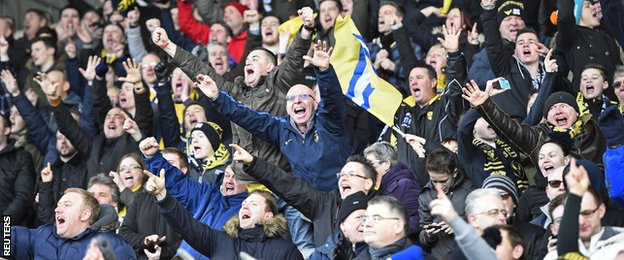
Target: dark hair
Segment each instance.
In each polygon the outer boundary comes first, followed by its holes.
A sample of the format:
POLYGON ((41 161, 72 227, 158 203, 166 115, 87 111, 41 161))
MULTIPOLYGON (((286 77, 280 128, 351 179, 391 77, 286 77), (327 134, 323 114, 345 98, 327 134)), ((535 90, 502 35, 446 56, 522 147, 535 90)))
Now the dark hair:
POLYGON ((397 215, 397 217, 401 219, 404 223, 403 228, 404 233, 407 234, 408 230, 408 220, 409 220, 407 212, 402 202, 396 198, 391 196, 385 195, 375 196, 368 202, 368 206, 375 204, 384 204, 388 206, 389 210, 393 213, 397 215))
POLYGON ((277 18, 280 25, 283 23, 282 19, 274 13, 272 12, 267 12, 269 13, 265 13, 263 17, 261 18, 260 22, 261 24, 263 20, 269 17, 273 17, 277 18))
POLYGON ((2 116, 3 122, 3 127, 8 127, 10 128, 12 124, 11 120, 10 119, 10 115, 9 117, 8 113, 0 113, 1 118, 2 116))
POLYGON ((565 207, 568 194, 568 192, 564 192, 564 193, 558 195, 550 201, 548 212, 552 220, 553 219, 553 215, 552 217, 553 212, 556 208, 560 206, 564 206, 565 207))
POLYGON ((461 5, 457 5, 453 7, 449 10, 449 11, 456 8, 459 10, 461 17, 462 24, 466 26, 466 30, 471 30, 473 25, 473 22, 470 13, 466 8, 461 5))
POLYGON ((343 6, 340 0, 321 0, 321 2, 320 0, 318 4, 319 8, 319 12, 320 10, 320 6, 323 2, 327 2, 328 1, 336 3, 337 6, 339 10, 339 12, 342 12, 343 8, 343 6))
POLYGON ((372 165, 363 155, 357 154, 356 155, 352 155, 348 157, 346 162, 353 162, 361 164, 364 169, 365 173, 370 178, 371 178, 373 183, 373 187, 375 187, 376 183, 377 175, 376 171, 372 165))
POLYGON ((406 11, 402 6, 397 3, 392 1, 385 0, 380 3, 380 9, 382 6, 389 5, 395 7, 397 16, 402 18, 405 17, 406 11))
POLYGON ((110 187, 112 200, 116 202, 120 202, 120 193, 119 188, 116 184, 112 179, 112 178, 108 176, 103 173, 100 173, 90 178, 88 184, 88 188, 96 184, 104 185, 110 187))
POLYGON ((453 174, 457 168, 457 161, 455 153, 452 152, 447 149, 443 148, 438 148, 433 151, 427 156, 426 161, 426 170, 429 172, 444 173, 449 174, 453 174))
POLYGON ((570 154, 570 149, 573 148, 564 144, 564 143, 557 139, 551 139, 545 142, 540 146, 540 150, 546 144, 553 144, 559 147, 562 151, 564 156, 569 156, 570 154))
POLYGON ((76 11, 78 14, 79 18, 82 18, 82 14, 81 14, 79 9, 74 6, 70 4, 68 4, 66 5, 60 9, 58 14, 59 20, 62 18, 62 14, 65 10, 70 9, 76 10, 76 11))
MULTIPOLYGON (((520 245, 525 249, 526 249, 523 236, 514 226, 510 225, 495 225, 494 227, 500 229, 498 230, 503 230, 507 232, 507 237, 512 247, 512 249, 517 246, 520 245)), ((519 259, 526 259, 525 254, 527 250, 523 250, 523 254, 522 255, 519 259)))
POLYGON ((582 68, 581 73, 588 69, 595 69, 599 71, 601 76, 603 79, 603 81, 608 81, 605 74, 605 69, 602 65, 593 63, 589 63, 591 64, 587 64, 582 68))
POLYGON ((423 63, 419 63, 410 70, 410 72, 414 69, 419 68, 423 68, 427 70, 429 78, 433 78, 437 79, 437 74, 434 68, 430 65, 423 63))
MULTIPOLYGON (((118 162, 116 169, 116 170, 119 174, 121 163, 122 161, 127 158, 130 158, 134 160, 138 163, 142 170, 147 170, 147 166, 141 155, 137 154, 139 153, 129 153, 123 156, 118 162)), ((144 177, 143 179, 142 177, 142 184, 144 184, 149 179, 144 177)), ((130 188, 132 187, 127 187, 130 188)))
POLYGON ((188 168, 188 164, 187 161, 188 159, 186 154, 182 152, 178 149, 174 147, 166 147, 168 148, 164 148, 161 152, 163 154, 167 153, 168 154, 173 154, 179 157, 180 165, 181 168, 188 168))
POLYGON ((267 206, 266 210, 268 210, 274 214, 274 215, 278 215, 279 214, 277 201, 276 200, 273 194, 267 191, 258 189, 250 192, 249 191, 249 195, 258 194, 256 195, 262 196, 265 200, 267 206))
POLYGON ((38 39, 47 39, 51 42, 52 46, 56 49, 56 44, 58 40, 58 36, 57 32, 49 27, 46 26, 46 27, 39 28, 35 34, 35 39, 34 39, 30 42, 32 43, 36 42, 33 40, 38 39))
POLYGON ((231 28, 225 23, 221 21, 218 21, 211 24, 212 27, 214 24, 218 24, 224 27, 226 31, 227 36, 228 36, 232 37, 234 34, 231 28))
POLYGON ((266 56, 272 64, 277 65, 277 57, 273 52, 266 48, 262 47, 257 47, 252 50, 252 51, 256 51, 257 50, 265 52, 266 56))
POLYGON ((28 9, 24 14, 25 15, 32 12, 33 13, 35 13, 38 17, 40 19, 46 21, 45 26, 46 26, 51 23, 52 23, 52 20, 50 16, 45 11, 38 9, 30 8, 32 9, 28 9))
POLYGON ((538 34, 535 30, 530 27, 527 26, 527 27, 520 29, 517 32, 516 38, 516 42, 520 35, 527 33, 531 33, 534 34, 539 40, 539 36, 538 34))

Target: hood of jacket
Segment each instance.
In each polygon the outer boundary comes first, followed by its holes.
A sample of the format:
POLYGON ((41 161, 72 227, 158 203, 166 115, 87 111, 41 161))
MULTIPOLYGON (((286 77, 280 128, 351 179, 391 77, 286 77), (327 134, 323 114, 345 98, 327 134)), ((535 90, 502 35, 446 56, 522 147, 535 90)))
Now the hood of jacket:
POLYGON ((95 231, 106 232, 114 232, 120 225, 118 219, 117 212, 113 206, 104 204, 100 204, 100 213, 98 217, 94 223, 88 228, 95 231))
POLYGON ((263 224, 256 224, 255 228, 245 229, 240 228, 238 215, 235 215, 224 224, 223 230, 231 237, 235 239, 240 239, 254 241, 264 241, 268 239, 282 237, 286 237, 289 233, 286 219, 281 215, 274 216, 273 218, 265 220, 263 224))

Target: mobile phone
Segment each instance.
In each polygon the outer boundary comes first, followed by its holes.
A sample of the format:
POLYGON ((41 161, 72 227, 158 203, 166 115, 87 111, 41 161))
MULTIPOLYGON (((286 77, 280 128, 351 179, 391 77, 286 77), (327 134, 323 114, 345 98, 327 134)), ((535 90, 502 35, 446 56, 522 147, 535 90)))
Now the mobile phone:
POLYGON ((511 89, 511 87, 509 81, 503 78, 498 81, 499 85, 499 88, 502 89, 511 89))
POLYGON ((436 229, 441 229, 441 225, 435 224, 429 224, 431 225, 427 226, 427 229, 438 230, 436 229))

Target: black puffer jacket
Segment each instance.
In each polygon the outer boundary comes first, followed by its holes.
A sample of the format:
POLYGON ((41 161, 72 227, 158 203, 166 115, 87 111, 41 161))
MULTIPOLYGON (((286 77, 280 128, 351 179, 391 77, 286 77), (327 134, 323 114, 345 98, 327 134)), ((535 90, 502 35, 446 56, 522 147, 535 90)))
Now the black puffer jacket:
POLYGON ((35 175, 32 157, 27 151, 22 148, 15 148, 13 141, 9 141, 5 148, 0 151, 0 212, 5 215, 10 215, 13 221, 12 225, 27 225, 27 215, 29 210, 32 206, 35 190, 35 175))
MULTIPOLYGON (((434 222, 440 222, 443 220, 436 216, 431 215, 429 207, 430 202, 437 198, 437 192, 431 182, 427 182, 420 193, 419 200, 420 226, 421 230, 419 236, 419 241, 424 248, 430 248, 433 256, 442 259, 446 258, 453 250, 457 246, 453 236, 440 232, 435 242, 433 243, 428 243, 425 238, 425 234, 426 232, 423 226, 428 225, 434 222)), ((457 175, 447 195, 451 201, 453 206, 459 215, 464 218, 465 200, 467 196, 472 190, 472 184, 471 182, 462 171, 458 171, 457 175)))
POLYGON ((178 202, 172 196, 166 196, 166 198, 158 202, 159 207, 168 224, 181 234, 184 240, 200 253, 213 259, 241 259, 240 253, 244 252, 257 259, 304 259, 296 246, 289 240, 282 237, 288 234, 288 230, 286 220, 281 216, 277 216, 268 221, 251 229, 241 229, 238 224, 238 216, 234 217, 224 225, 224 231, 218 231, 210 228, 206 225, 194 219, 192 215, 178 202))

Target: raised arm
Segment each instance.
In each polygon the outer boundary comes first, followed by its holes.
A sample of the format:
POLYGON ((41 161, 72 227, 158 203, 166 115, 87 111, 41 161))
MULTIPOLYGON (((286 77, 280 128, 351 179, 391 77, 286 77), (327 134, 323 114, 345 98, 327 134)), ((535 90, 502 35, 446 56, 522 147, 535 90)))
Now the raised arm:
MULTIPOLYGON (((485 38, 484 44, 492 70, 497 77, 502 76, 509 72, 510 68, 510 59, 512 59, 511 54, 507 53, 506 48, 501 37, 496 17, 496 10, 493 5, 491 9, 484 7, 481 16, 485 38)), ((488 1, 489 0, 484 0, 481 2, 488 1)), ((497 1, 490 1, 495 3, 497 1)))
POLYGON ((470 102, 471 106, 476 109, 498 134, 509 140, 512 144, 526 154, 530 154, 537 149, 542 141, 544 133, 527 125, 523 124, 512 118, 504 112, 489 98, 493 90, 492 84, 487 84, 485 92, 480 90, 475 82, 471 80, 471 83, 466 84, 464 99, 470 102))
POLYGON ((232 159, 244 164, 244 171, 264 185, 281 198, 288 204, 295 208, 305 216, 310 219, 315 219, 322 209, 326 201, 331 200, 329 193, 319 191, 307 182, 299 178, 295 177, 276 166, 267 162, 260 158, 254 157, 238 145, 233 144, 229 146, 234 148, 235 152, 232 159))
POLYGON ((206 44, 208 43, 210 36, 210 26, 203 23, 197 21, 193 16, 193 10, 191 1, 177 0, 178 13, 178 17, 180 29, 183 33, 190 38, 196 43, 202 42, 206 44))

